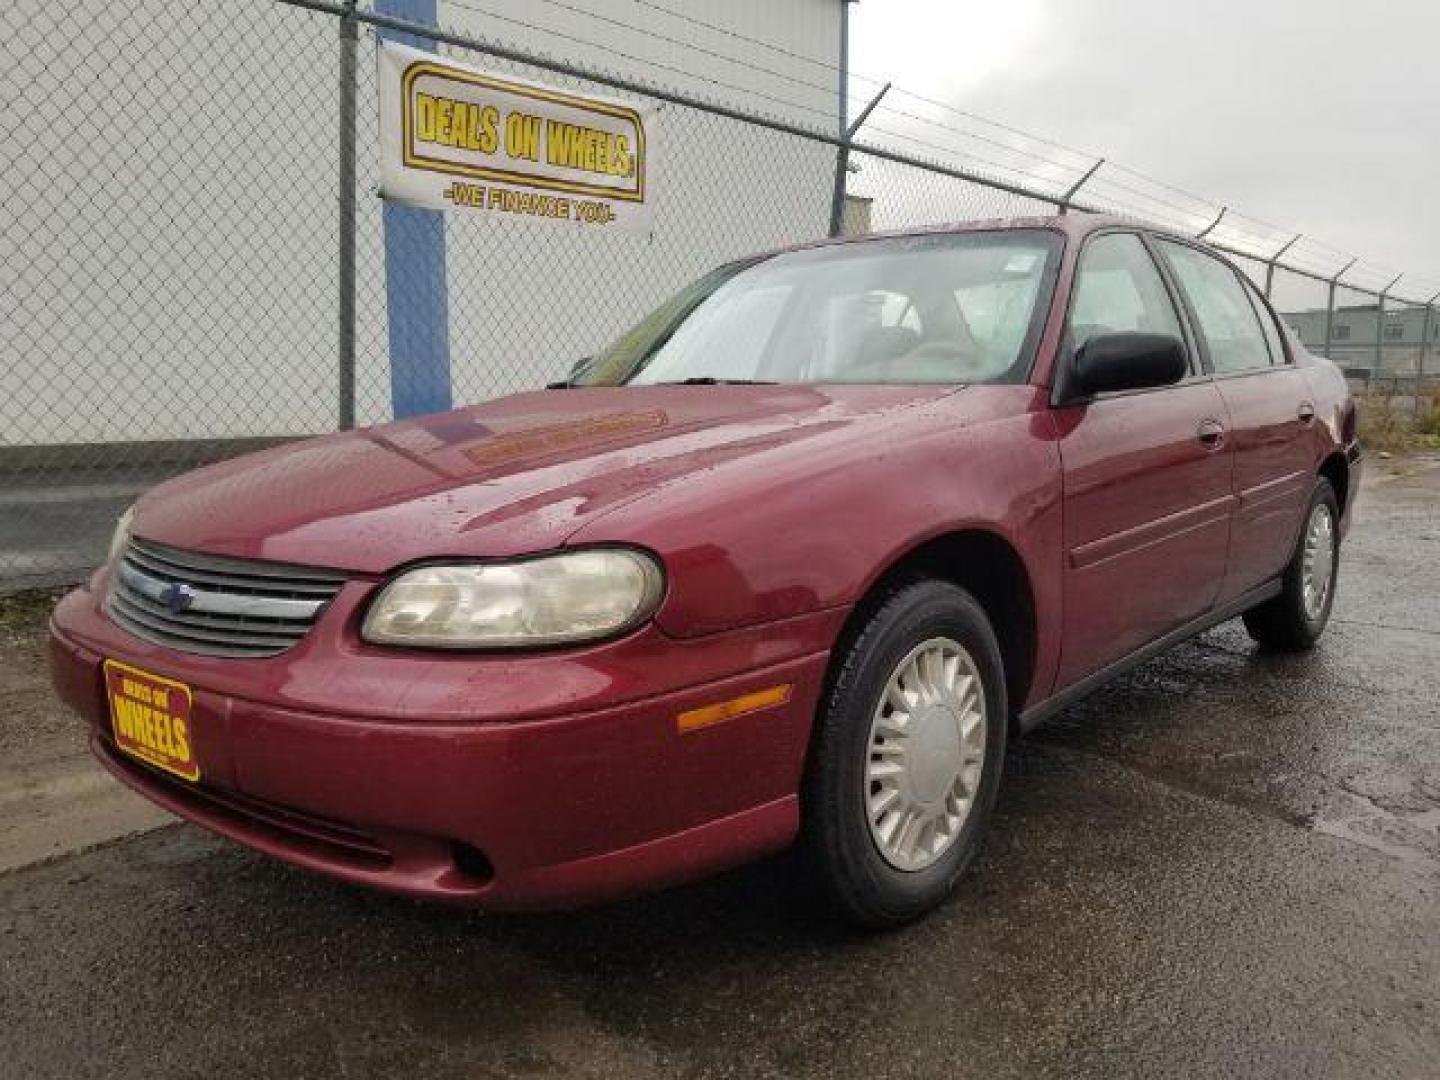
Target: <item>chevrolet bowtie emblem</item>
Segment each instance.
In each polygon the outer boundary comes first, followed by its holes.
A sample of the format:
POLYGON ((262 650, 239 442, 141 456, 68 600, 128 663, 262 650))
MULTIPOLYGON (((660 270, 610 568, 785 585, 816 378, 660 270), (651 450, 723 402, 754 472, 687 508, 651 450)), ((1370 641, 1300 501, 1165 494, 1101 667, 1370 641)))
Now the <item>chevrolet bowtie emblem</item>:
POLYGON ((187 585, 176 582, 168 585, 161 591, 159 599, 171 613, 178 614, 189 608, 195 599, 194 591, 187 585))

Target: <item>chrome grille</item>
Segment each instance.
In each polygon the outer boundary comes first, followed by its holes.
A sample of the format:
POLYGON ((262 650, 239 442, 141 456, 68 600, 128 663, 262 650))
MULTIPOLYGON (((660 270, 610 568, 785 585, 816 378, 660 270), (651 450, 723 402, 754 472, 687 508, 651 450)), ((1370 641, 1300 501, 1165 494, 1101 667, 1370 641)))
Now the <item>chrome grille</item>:
POLYGON ((253 560, 235 559, 179 550, 132 538, 113 569, 105 610, 115 622, 137 637, 183 652, 220 657, 260 657, 280 654, 303 638, 325 606, 343 586, 345 577, 334 571, 253 560))

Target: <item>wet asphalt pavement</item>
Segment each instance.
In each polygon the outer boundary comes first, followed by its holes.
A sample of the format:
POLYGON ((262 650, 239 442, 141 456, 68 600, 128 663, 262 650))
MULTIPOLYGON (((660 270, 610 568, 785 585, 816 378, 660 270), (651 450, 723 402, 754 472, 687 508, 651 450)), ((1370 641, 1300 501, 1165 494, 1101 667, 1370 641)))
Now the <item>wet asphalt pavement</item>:
POLYGON ((918 926, 883 936, 854 936, 821 921, 794 894, 790 864, 772 861, 696 886, 583 914, 498 917, 426 907, 348 888, 273 864, 188 827, 173 827, 0 877, 0 1075, 20 1077, 595 1076, 1440 1076, 1440 462, 1397 479, 1373 461, 1360 522, 1345 551, 1336 616, 1320 648, 1300 658, 1258 654, 1237 623, 1225 625, 1106 689, 1012 748, 989 847, 948 905, 918 926))

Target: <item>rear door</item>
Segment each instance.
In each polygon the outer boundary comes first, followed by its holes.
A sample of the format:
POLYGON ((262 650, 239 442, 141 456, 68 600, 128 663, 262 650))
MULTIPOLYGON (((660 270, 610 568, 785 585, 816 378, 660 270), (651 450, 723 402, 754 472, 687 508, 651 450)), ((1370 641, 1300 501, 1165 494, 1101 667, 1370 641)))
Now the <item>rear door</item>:
POLYGON ((1213 608, 1224 571, 1232 500, 1231 456, 1224 404, 1213 381, 1202 371, 1170 290, 1145 244, 1132 232, 1103 232, 1090 237, 1081 253, 1070 303, 1068 335, 1060 363, 1068 363, 1075 349, 1097 332, 1139 331, 1169 334, 1186 341, 1191 357, 1191 376, 1175 386, 1097 396, 1087 403, 1056 409, 1064 483, 1065 574, 1062 655, 1057 689, 1102 668, 1213 608))
POLYGON ((1228 601, 1276 576, 1288 561, 1313 482, 1312 430, 1316 413, 1304 375, 1291 363, 1271 309, 1249 281, 1223 261, 1198 248, 1170 239, 1158 242, 1199 333, 1201 347, 1226 406, 1232 430, 1236 503, 1227 570, 1219 601, 1228 601))

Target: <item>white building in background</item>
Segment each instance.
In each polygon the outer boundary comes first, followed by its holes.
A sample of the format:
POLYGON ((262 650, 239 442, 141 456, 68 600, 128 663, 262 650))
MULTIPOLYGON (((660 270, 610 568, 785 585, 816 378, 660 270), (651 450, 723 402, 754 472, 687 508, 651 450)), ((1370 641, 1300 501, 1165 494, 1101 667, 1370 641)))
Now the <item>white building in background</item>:
MULTIPOLYGON (((263 0, 214 5, 178 0, 34 2, 0 10, 0 46, 8 86, 25 88, 0 100, 8 143, 0 167, 0 453, 7 447, 286 435, 331 430, 337 417, 337 223, 338 38, 335 18, 263 0)), ((450 363, 457 404, 542 384, 612 337, 681 283, 729 257, 823 235, 828 222, 834 155, 827 146, 669 105, 661 111, 653 169, 658 221, 651 235, 582 233, 549 223, 449 213, 444 221, 450 363)), ((830 131, 837 126, 842 0, 440 0, 440 24, 454 30, 830 131)), ((390 416, 385 256, 376 181, 374 35, 362 28, 359 50, 358 420, 372 423, 390 416)), ((456 51, 468 62, 533 79, 583 87, 576 80, 456 51)))

